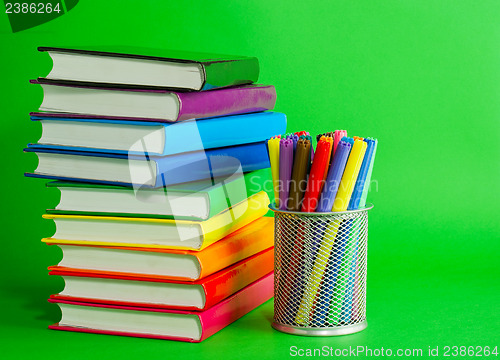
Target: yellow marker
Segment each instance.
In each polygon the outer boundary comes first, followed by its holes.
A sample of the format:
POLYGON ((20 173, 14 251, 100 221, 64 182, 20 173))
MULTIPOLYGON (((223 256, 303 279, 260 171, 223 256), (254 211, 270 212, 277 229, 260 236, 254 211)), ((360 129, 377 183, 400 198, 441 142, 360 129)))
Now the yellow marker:
POLYGON ((280 142, 280 138, 276 137, 268 140, 269 155, 271 167, 272 176, 273 180, 273 187, 274 191, 275 203, 276 208, 279 208, 279 156, 280 142))
POLYGON ((355 140, 346 165, 340 184, 340 185, 333 204, 332 211, 335 212, 346 211, 352 194, 367 147, 367 143, 361 140, 355 140))

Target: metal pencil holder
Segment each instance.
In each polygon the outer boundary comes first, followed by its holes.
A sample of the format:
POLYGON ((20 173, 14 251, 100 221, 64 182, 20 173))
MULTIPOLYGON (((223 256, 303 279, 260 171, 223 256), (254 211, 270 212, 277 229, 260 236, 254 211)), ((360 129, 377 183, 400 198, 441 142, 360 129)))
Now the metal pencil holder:
POLYGON ((272 326, 279 331, 298 335, 313 336, 329 336, 355 333, 366 328, 366 292, 367 256, 368 212, 373 206, 371 205, 359 210, 331 213, 307 213, 278 210, 271 206, 275 216, 275 254, 274 321, 272 326))

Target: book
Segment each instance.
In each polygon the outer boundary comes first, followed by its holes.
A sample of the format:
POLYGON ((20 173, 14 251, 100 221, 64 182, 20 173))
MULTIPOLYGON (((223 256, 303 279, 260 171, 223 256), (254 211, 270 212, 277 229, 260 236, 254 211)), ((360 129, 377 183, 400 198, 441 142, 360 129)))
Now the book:
POLYGON ((276 91, 274 86, 264 85, 246 85, 200 92, 176 92, 158 89, 141 90, 137 89, 117 89, 106 87, 88 87, 69 85, 32 80, 31 84, 40 84, 43 89, 44 97, 39 109, 42 113, 35 113, 35 115, 60 116, 99 118, 124 119, 145 121, 176 122, 197 118, 203 118, 263 111, 273 109, 276 101, 276 91))
POLYGON ((156 247, 129 247, 127 243, 122 243, 118 246, 88 245, 88 242, 79 240, 62 240, 47 238, 41 240, 49 245, 57 245, 62 251, 62 258, 57 266, 50 266, 49 270, 80 272, 85 272, 99 276, 109 274, 125 277, 141 277, 176 280, 181 281, 194 281, 202 279, 235 263, 272 247, 274 231, 273 218, 269 217, 261 217, 200 251, 172 249, 164 249, 156 247))
POLYGON ((153 247, 172 248, 192 250, 201 250, 240 228, 265 215, 268 209, 269 201, 268 196, 263 190, 236 205, 207 220, 199 221, 146 218, 95 216, 44 214, 43 218, 55 220, 56 232, 52 237, 59 240, 78 240, 85 241, 89 245, 123 246, 125 244, 130 247, 153 247))
POLYGON ((258 59, 253 57, 190 52, 177 50, 117 47, 97 48, 82 48, 78 49, 55 47, 38 47, 39 51, 48 53, 52 59, 53 63, 52 69, 48 75, 40 80, 63 82, 69 84, 86 84, 121 87, 120 86, 143 88, 163 88, 185 90, 201 90, 252 83, 258 81, 259 71, 258 59))
MULTIPOLYGON (((38 166, 34 173, 25 173, 26 176, 60 180, 88 182, 104 184, 154 187, 154 188, 187 182, 226 176, 236 173, 247 172, 269 167, 269 162, 265 142, 254 143, 178 154, 168 156, 136 155, 101 153, 80 151, 71 151, 39 145, 30 145, 23 151, 36 153, 39 160, 38 166)), ((185 141, 192 141, 188 137, 185 141)))
POLYGON ((249 114, 227 116, 181 122, 172 124, 153 122, 129 121, 99 119, 67 118, 43 116, 34 116, 30 119, 39 122, 42 126, 42 134, 37 144, 58 149, 128 154, 141 154, 146 152, 150 155, 174 155, 180 153, 231 146, 264 141, 271 136, 286 129, 286 117, 283 113, 269 112, 261 112, 249 114))
POLYGON ((50 325, 48 329, 80 332, 175 340, 191 342, 200 342, 211 336, 268 300, 273 296, 273 288, 274 276, 272 272, 244 288, 235 294, 206 310, 199 311, 172 310, 153 308, 122 306, 51 299, 47 300, 60 306, 62 317, 58 324, 50 325))
POLYGON ((48 275, 63 276, 65 288, 58 295, 51 295, 52 299, 110 304, 116 305, 163 308, 185 310, 204 310, 209 308, 273 271, 273 247, 248 258, 240 261, 203 279, 192 282, 186 281, 174 281, 167 279, 142 277, 126 277, 108 273, 100 274, 60 270, 51 270, 48 275))
POLYGON ((270 178, 270 169, 268 168, 242 174, 240 173, 226 177, 174 185, 163 188, 154 189, 145 187, 134 189, 129 187, 73 182, 49 182, 46 187, 57 188, 60 192, 60 202, 55 208, 47 210, 48 213, 60 214, 87 215, 91 213, 95 215, 140 217, 171 218, 189 220, 205 220, 244 200, 248 197, 262 190, 266 181, 270 178))

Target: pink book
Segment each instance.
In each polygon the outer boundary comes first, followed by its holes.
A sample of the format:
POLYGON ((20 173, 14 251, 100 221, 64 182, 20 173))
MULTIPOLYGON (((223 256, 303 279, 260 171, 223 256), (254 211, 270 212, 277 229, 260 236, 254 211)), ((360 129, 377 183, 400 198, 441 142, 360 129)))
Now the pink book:
POLYGON ((62 312, 62 318, 59 323, 49 326, 50 329, 80 332, 138 337, 174 340, 190 342, 201 342, 257 307, 272 297, 274 276, 270 273, 216 305, 204 311, 187 311, 112 305, 51 299, 47 301, 59 304, 62 312))

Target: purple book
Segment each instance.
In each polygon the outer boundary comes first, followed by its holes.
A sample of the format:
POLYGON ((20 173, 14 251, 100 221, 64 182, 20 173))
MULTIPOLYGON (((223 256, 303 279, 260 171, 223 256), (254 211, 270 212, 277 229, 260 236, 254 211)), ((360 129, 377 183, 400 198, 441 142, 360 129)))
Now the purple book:
POLYGON ((42 116, 70 118, 89 118, 173 122, 185 120, 264 111, 273 109, 276 101, 276 91, 273 85, 248 85, 210 90, 201 92, 177 92, 165 90, 137 89, 124 89, 80 86, 58 84, 32 80, 31 83, 42 85, 44 92, 44 99, 39 109, 40 112, 32 113, 33 116, 42 116))

